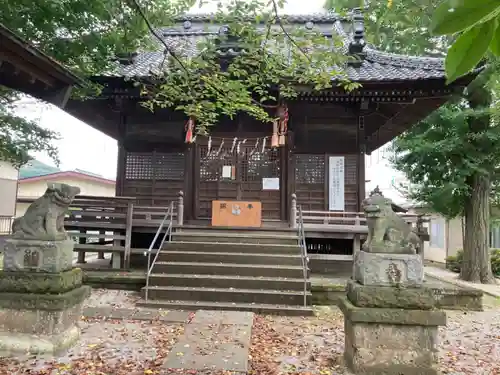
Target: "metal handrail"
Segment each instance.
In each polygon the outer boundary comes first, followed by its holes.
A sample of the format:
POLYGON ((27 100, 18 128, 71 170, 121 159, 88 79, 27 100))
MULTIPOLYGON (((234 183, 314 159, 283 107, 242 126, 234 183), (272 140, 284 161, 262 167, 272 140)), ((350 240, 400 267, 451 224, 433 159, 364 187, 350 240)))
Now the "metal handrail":
POLYGON ((151 243, 148 250, 148 261, 147 259, 148 268, 146 277, 145 300, 148 300, 149 279, 154 266, 160 252, 167 238, 170 243, 171 239, 173 220, 173 202, 171 202, 165 215, 156 233, 154 238, 151 243), (163 237, 159 247, 152 262, 151 261, 151 254, 155 244, 165 226, 168 218, 168 226, 163 237))
POLYGON ((307 253, 307 249, 305 235, 303 218, 301 206, 299 204, 298 208, 299 214, 298 227, 297 225, 298 233, 298 243, 301 249, 301 254, 303 271, 304 285, 304 291, 303 289, 304 297, 304 307, 308 306, 307 305, 307 268, 309 260, 307 253))

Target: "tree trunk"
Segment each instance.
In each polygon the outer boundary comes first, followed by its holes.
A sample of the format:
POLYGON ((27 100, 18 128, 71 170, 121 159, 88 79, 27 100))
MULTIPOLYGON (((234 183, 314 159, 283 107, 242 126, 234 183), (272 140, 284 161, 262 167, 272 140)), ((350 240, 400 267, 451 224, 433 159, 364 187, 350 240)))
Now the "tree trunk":
POLYGON ((489 227, 489 213, 490 181, 488 176, 477 173, 470 178, 471 193, 465 204, 464 256, 460 276, 462 280, 478 283, 494 283, 495 281, 492 273, 490 260, 488 239, 489 227))
MULTIPOLYGON (((490 260, 489 247, 490 195, 491 186, 490 175, 487 171, 492 169, 487 158, 481 167, 482 171, 475 171, 467 180, 470 190, 464 206, 465 220, 464 249, 464 255, 460 278, 466 281, 481 283, 494 283, 495 279, 492 273, 490 260)), ((472 109, 483 110, 489 108, 492 100, 490 91, 487 85, 488 78, 490 73, 486 74, 480 74, 476 80, 471 83, 467 89, 467 98, 472 109)), ((482 140, 477 145, 474 135, 486 132, 490 126, 490 116, 487 112, 480 116, 473 116, 468 119, 471 143, 484 152, 497 146, 492 142, 485 144, 482 140)))

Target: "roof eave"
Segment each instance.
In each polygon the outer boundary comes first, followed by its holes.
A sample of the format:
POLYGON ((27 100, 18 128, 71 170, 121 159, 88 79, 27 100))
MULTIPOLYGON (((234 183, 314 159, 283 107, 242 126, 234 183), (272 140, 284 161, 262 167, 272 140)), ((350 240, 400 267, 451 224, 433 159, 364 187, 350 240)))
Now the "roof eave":
POLYGON ((38 49, 32 46, 24 39, 19 36, 2 24, 0 22, 0 36, 6 39, 28 53, 29 54, 43 64, 50 65, 51 69, 50 73, 60 80, 62 82, 68 85, 78 85, 80 86, 85 84, 86 81, 71 72, 61 64, 49 56, 38 49))

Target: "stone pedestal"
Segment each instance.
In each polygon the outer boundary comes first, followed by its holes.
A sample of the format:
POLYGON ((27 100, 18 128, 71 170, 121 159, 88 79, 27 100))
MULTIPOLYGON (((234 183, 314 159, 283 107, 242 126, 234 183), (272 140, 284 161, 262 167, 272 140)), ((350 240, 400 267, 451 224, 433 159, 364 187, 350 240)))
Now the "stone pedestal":
POLYGON ((376 253, 360 251, 354 255, 354 267, 353 272, 354 280, 364 285, 389 286, 419 286, 423 284, 424 276, 424 268, 422 258, 417 254, 398 254, 376 253))
POLYGON ((420 255, 411 255, 368 253, 361 251, 355 257, 354 278, 348 282, 346 296, 340 299, 340 307, 344 314, 345 324, 345 349, 344 356, 347 367, 356 374, 385 375, 431 375, 438 374, 438 326, 447 324, 445 311, 435 309, 436 302, 432 289, 423 287, 423 267, 420 255))
POLYGON ((73 245, 72 240, 58 241, 44 241, 9 239, 4 249, 4 269, 0 274, 0 355, 13 355, 17 353, 50 354, 61 352, 73 345, 81 334, 76 322, 80 319, 83 302, 90 293, 90 288, 82 285, 82 272, 79 268, 72 269, 73 245))

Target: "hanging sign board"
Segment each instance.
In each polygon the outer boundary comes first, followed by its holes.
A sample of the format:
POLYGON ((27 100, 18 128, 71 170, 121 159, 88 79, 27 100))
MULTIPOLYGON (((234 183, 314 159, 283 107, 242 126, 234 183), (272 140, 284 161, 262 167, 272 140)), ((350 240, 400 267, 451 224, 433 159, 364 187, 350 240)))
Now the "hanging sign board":
POLYGON ((330 156, 329 159, 329 211, 345 211, 345 164, 343 156, 330 156))
POLYGON ((280 190, 280 183, 279 178, 263 178, 262 181, 262 190, 280 190))
POLYGON ((230 179, 232 176, 232 167, 227 165, 224 165, 222 168, 222 177, 225 178, 230 179))

